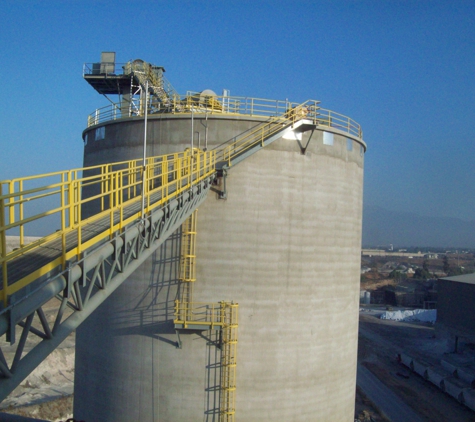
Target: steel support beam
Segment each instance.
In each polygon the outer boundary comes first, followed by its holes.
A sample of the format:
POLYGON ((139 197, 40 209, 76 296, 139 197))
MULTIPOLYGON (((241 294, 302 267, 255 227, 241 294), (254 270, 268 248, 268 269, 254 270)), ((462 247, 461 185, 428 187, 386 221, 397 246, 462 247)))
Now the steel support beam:
POLYGON ((199 183, 176 200, 147 216, 146 221, 139 220, 124 232, 108 242, 91 251, 80 261, 72 264, 65 272, 46 282, 39 288, 0 316, 0 335, 8 332, 13 344, 15 340, 15 330, 18 325, 23 327, 22 335, 17 347, 13 363, 9 366, 3 357, 3 353, 0 348, 0 401, 4 400, 7 396, 105 300, 144 262, 153 254, 156 250, 185 220, 204 200, 212 184, 213 176, 199 183), (51 328, 44 317, 42 306, 54 297, 60 300, 58 312, 51 328), (40 340, 36 346, 23 356, 24 345, 29 334, 35 334, 40 340), (41 330, 31 326, 36 312, 38 314, 41 330), (72 309, 72 314, 63 320, 66 305, 72 309))

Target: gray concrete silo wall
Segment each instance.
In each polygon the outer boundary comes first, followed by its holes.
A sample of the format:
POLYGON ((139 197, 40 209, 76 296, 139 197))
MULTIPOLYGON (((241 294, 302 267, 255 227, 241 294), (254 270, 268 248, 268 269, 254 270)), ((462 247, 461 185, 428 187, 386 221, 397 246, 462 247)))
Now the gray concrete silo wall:
MULTIPOLYGON (((323 145, 323 129, 305 135, 302 144, 310 143, 304 156, 297 141, 280 139, 230 170, 227 180, 228 196, 224 201, 211 191, 198 213, 197 258, 197 279, 194 290, 194 301, 205 302, 232 300, 239 303, 238 355, 236 405, 236 421, 300 421, 319 420, 352 421, 354 417, 362 213, 363 153, 358 142, 334 130, 334 145, 323 145)), ((209 332, 181 335, 182 349, 176 348, 177 337, 173 329, 173 303, 177 292, 180 237, 178 232, 143 265, 78 329, 76 346, 75 417, 88 421, 217 421, 219 410, 219 351, 215 346, 217 337, 209 332)), ((143 121, 119 121, 106 126, 105 139, 99 141, 87 140, 84 165, 138 158, 142 155, 143 121)), ((149 155, 156 155, 182 150, 190 144, 191 120, 163 115, 149 120, 149 155)), ((259 120, 212 118, 208 120, 209 147, 214 146, 258 124, 259 120)), ((195 130, 199 130, 204 144, 204 120, 195 119, 195 130)))

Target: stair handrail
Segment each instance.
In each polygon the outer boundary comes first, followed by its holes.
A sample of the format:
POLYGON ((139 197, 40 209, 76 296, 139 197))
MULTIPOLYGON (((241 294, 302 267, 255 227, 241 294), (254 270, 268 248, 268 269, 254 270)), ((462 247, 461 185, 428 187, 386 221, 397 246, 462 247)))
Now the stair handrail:
POLYGON ((233 158, 239 155, 245 151, 259 144, 263 146, 266 139, 286 128, 293 126, 302 119, 309 120, 314 124, 318 124, 317 118, 319 109, 317 101, 312 100, 308 100, 298 105, 289 107, 285 112, 279 115, 270 117, 268 120, 260 124, 251 130, 215 148, 216 152, 216 163, 225 163, 226 166, 231 167, 233 158))
POLYGON ((148 80, 151 86, 151 88, 154 92, 166 106, 170 106, 174 101, 178 94, 169 81, 165 77, 162 71, 159 77, 154 71, 154 67, 152 64, 138 60, 128 63, 126 68, 135 76, 142 87, 145 88, 145 81, 148 80))
MULTIPOLYGON (((194 184, 209 177, 215 173, 215 151, 194 151, 192 160, 190 149, 183 152, 148 158, 144 173, 141 159, 102 165, 8 180, 0 181, 0 265, 2 269, 0 296, 6 305, 8 297, 34 281, 38 276, 37 271, 9 285, 8 281, 7 266, 9 262, 21 255, 56 239, 62 239, 62 256, 53 262, 57 265, 65 265, 67 260, 80 256, 83 251, 126 227, 141 216, 140 212, 125 217, 120 211, 120 221, 116 224, 112 215, 131 203, 141 199, 142 174, 146 174, 146 209, 147 213, 163 203, 167 203, 189 189, 194 184), (81 230, 88 224, 107 215, 111 215, 111 226, 92 238, 78 243, 73 249, 66 248, 65 236, 72 232, 77 232, 78 239, 81 239, 81 230), (59 224, 55 226, 57 230, 29 244, 24 243, 24 229, 27 224, 36 221, 45 221, 53 215, 58 216, 59 224), (13 251, 6 253, 6 237, 13 229, 20 232, 20 247, 13 251), (90 216, 82 216, 82 206, 93 201, 97 204, 98 212, 90 216), (48 203, 47 209, 38 212, 34 203, 40 203, 46 198, 55 198, 57 203, 48 203), (98 192, 82 198, 82 188, 96 186, 98 192), (158 203, 149 202, 150 196, 158 191, 162 195, 158 203), (31 208, 32 215, 28 214, 25 208, 28 204, 31 208), (34 187, 25 186, 27 182, 33 182, 34 187)), ((40 275, 47 274, 46 268, 40 275)))

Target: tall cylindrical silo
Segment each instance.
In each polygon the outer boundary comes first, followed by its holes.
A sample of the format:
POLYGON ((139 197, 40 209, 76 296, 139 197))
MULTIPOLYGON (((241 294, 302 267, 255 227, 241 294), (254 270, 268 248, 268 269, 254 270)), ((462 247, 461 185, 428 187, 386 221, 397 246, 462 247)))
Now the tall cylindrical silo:
MULTIPOLYGON (((194 300, 200 302, 234 301, 239 304, 237 362, 236 421, 353 421, 354 414, 358 325, 364 145, 360 137, 349 134, 341 128, 323 125, 303 134, 302 140, 281 138, 230 169, 226 180, 227 199, 220 199, 218 185, 199 208, 197 239, 197 280, 194 286, 194 300)), ((173 323, 173 309, 179 283, 180 231, 178 231, 111 296, 77 331, 74 418, 87 421, 219 421, 220 354, 218 334, 215 330, 176 334, 173 323)), ((148 156, 182 151, 189 146, 193 127, 195 141, 212 148, 260 124, 265 118, 245 115, 163 114, 148 116, 148 156)), ((131 117, 94 125, 84 132, 87 142, 84 155, 84 166, 142 157, 144 119, 131 117), (101 126, 100 138, 96 141, 94 135, 101 126)))

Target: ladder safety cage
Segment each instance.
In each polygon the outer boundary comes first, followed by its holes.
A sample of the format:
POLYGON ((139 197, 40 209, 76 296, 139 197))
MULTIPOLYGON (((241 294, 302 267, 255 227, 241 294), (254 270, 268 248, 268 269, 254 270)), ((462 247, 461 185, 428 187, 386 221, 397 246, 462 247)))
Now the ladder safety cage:
POLYGON ((224 324, 222 332, 221 369, 221 386, 220 409, 220 422, 234 422, 235 410, 236 377, 237 355, 237 347, 238 339, 237 335, 238 327, 238 303, 226 302, 224 305, 224 324))
POLYGON ((185 309, 176 309, 176 314, 178 318, 184 321, 193 319, 191 313, 191 307, 188 305, 193 302, 193 285, 196 280, 196 234, 198 209, 196 209, 182 225, 181 249, 180 266, 180 276, 179 278, 181 283, 180 294, 180 302, 175 305, 178 306, 185 307, 185 309))
POLYGON ((197 218, 198 210, 196 209, 182 225, 180 269, 180 291, 179 298, 175 302, 174 326, 176 330, 220 330, 220 344, 221 352, 220 367, 221 371, 220 380, 220 414, 219 421, 224 422, 233 422, 235 413, 236 367, 238 316, 238 305, 233 302, 203 303, 193 301, 193 285, 196 280, 196 252, 197 218))

